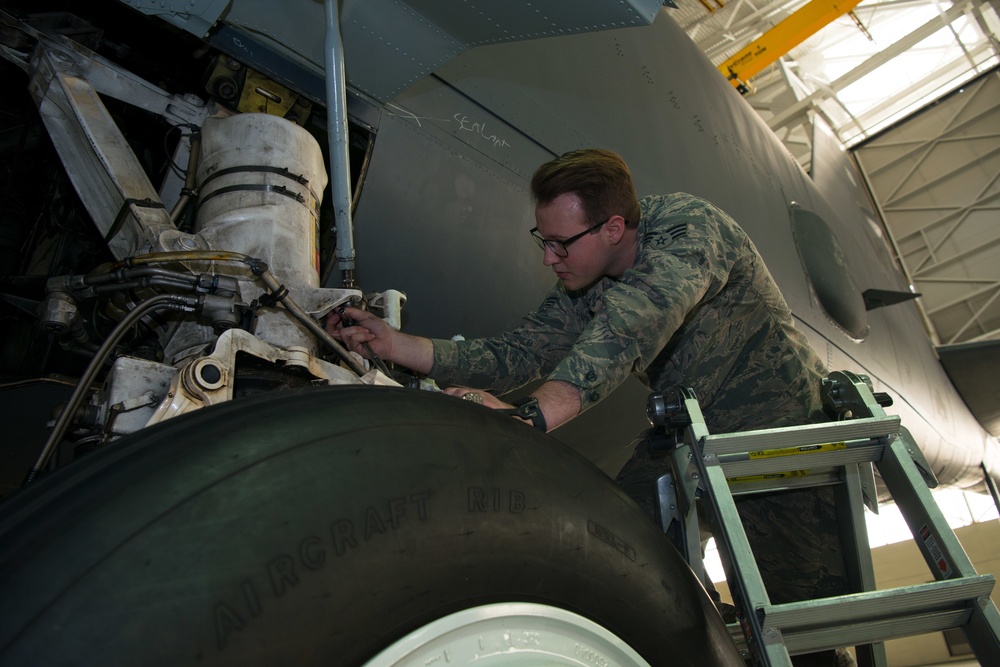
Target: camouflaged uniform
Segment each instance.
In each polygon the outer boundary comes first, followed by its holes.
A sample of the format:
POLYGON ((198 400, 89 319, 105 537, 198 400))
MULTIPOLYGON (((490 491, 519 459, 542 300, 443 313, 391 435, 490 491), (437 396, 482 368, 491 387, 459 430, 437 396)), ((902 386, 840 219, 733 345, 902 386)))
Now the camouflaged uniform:
MULTIPOLYGON (((640 200, 639 247, 633 266, 619 279, 607 277, 583 291, 567 292, 559 283, 517 329, 495 337, 458 342, 435 340, 432 378, 503 393, 540 378, 563 381, 578 387, 583 411, 606 396, 632 372, 657 392, 683 386, 693 389, 712 433, 801 424, 823 419, 819 390, 824 368, 801 334, 794 328, 790 311, 753 243, 731 217, 710 203, 685 193, 647 197, 640 200)), ((836 545, 836 522, 830 492, 798 491, 738 502, 773 602, 843 593, 843 563, 836 545), (803 561, 810 564, 808 576, 799 576, 803 561), (782 525, 787 523, 793 534, 782 534, 782 525)), ((653 515, 654 480, 666 471, 662 460, 653 460, 641 445, 617 479, 624 489, 653 515)))

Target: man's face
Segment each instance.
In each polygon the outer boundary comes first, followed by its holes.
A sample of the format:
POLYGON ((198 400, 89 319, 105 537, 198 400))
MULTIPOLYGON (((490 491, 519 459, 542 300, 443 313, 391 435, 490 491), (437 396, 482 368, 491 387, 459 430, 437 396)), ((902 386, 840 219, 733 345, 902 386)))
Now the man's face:
MULTIPOLYGON (((608 250, 602 227, 593 233, 584 235, 567 247, 568 255, 562 258, 550 249, 544 249, 544 265, 551 266, 567 291, 573 291, 585 288, 602 278, 608 271, 608 250)), ((536 207, 535 214, 538 235, 547 240, 565 240, 582 232, 591 226, 586 216, 578 196, 572 193, 566 193, 557 197, 547 205, 536 207)))

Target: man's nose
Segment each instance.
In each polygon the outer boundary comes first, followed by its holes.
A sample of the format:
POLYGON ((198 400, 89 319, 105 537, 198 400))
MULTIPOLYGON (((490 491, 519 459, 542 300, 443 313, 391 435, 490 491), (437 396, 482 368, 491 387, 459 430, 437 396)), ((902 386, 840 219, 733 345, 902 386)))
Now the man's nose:
POLYGON ((546 246, 544 249, 543 258, 543 264, 546 266, 551 266, 559 262, 562 258, 556 254, 553 250, 546 246))

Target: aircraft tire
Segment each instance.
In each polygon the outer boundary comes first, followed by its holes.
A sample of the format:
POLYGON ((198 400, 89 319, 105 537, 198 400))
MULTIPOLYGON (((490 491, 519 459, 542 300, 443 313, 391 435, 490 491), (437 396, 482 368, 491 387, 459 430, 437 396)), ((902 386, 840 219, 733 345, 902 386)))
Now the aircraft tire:
POLYGON ((598 469, 555 440, 514 419, 458 399, 414 390, 362 387, 327 387, 263 394, 200 410, 138 432, 35 483, 0 505, 0 664, 285 665, 361 665, 386 649, 375 665, 404 664, 415 656, 460 665, 464 655, 504 658, 550 651, 568 665, 628 664, 633 650, 651 665, 743 665, 703 588, 654 524, 598 469), (423 627, 425 639, 408 636, 423 627))

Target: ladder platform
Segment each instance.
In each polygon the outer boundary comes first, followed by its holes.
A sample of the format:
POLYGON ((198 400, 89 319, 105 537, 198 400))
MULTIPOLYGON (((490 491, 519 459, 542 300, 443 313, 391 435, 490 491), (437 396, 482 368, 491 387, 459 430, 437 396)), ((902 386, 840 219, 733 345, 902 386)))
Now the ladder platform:
POLYGON ((765 476, 797 469, 803 476, 807 471, 801 469, 808 466, 808 472, 813 475, 822 470, 854 463, 876 462, 881 459, 884 447, 890 436, 898 431, 901 420, 896 416, 885 416, 830 423, 712 435, 705 436, 701 447, 704 455, 717 456, 726 478, 765 476))
POLYGON ((704 453, 719 456, 749 452, 826 444, 836 442, 844 442, 885 438, 890 434, 894 434, 899 430, 900 419, 897 415, 861 418, 847 421, 709 435, 705 436, 701 447, 704 453))
POLYGON ((877 462, 882 458, 884 445, 866 445, 827 451, 811 450, 807 447, 799 451, 771 455, 767 452, 759 452, 764 456, 755 459, 745 454, 737 454, 720 456, 720 464, 724 473, 727 478, 746 476, 765 475, 799 469, 807 465, 810 472, 827 468, 842 466, 852 463, 877 462))

